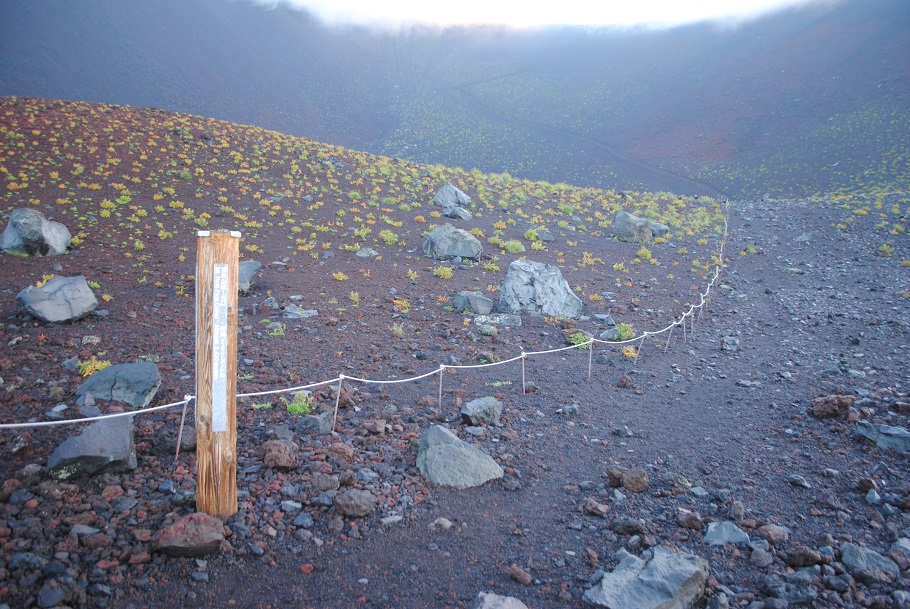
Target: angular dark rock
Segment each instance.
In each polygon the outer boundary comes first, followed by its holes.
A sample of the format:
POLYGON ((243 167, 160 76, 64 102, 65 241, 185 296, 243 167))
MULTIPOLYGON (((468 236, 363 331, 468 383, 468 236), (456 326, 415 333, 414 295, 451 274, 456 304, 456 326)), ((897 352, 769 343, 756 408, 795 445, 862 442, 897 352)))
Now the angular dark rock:
POLYGON ((447 208, 458 206, 465 206, 470 204, 471 198, 465 193, 450 183, 445 183, 439 190, 434 197, 434 204, 440 206, 447 208))
POLYGON ((450 223, 434 227, 427 235, 423 243, 423 249, 424 253, 434 259, 445 260, 456 258, 478 259, 481 255, 483 250, 482 246, 478 239, 466 231, 453 227, 450 223))
POLYGON ((463 291, 457 293, 452 300, 452 306, 456 312, 469 311, 474 314, 487 315, 492 311, 495 302, 480 292, 474 291, 463 291))
POLYGON ((708 561, 694 555, 674 552, 662 546, 658 546, 637 557, 623 550, 618 551, 620 562, 614 570, 603 577, 599 583, 584 593, 583 600, 589 604, 610 609, 655 609, 667 607, 690 609, 704 593, 709 573, 708 561))
POLYGON ((337 493, 334 499, 334 504, 339 511, 345 516, 355 518, 363 517, 369 515, 375 509, 376 497, 368 491, 357 489, 352 489, 337 493))
POLYGON ((460 412, 463 422, 468 425, 479 425, 483 424, 500 425, 500 420, 503 408, 503 404, 497 399, 491 396, 487 396, 469 401, 462 406, 460 412))
POLYGON ((135 470, 137 466, 136 448, 134 442, 134 425, 132 416, 122 416, 99 421, 92 424, 79 434, 66 440, 57 447, 48 459, 47 468, 49 475, 58 480, 65 480, 108 472, 118 472, 135 470))
POLYGON ((498 309, 501 313, 519 314, 523 312, 534 314, 567 318, 578 318, 582 311, 582 302, 573 292, 557 267, 528 260, 516 260, 510 264, 501 288, 498 309))
POLYGON ((504 477, 504 471, 490 456, 457 438, 452 432, 445 428, 437 425, 428 429, 421 438, 417 458, 417 466, 428 479, 435 484, 463 489, 481 485, 490 480, 504 477))
POLYGON ((651 241, 653 234, 650 222, 646 219, 638 217, 625 211, 620 211, 616 216, 613 222, 612 229, 612 234, 620 241, 639 243, 647 243, 651 241))
POLYGON ((84 277, 80 275, 73 277, 53 277, 40 287, 34 286, 28 286, 17 294, 17 302, 27 310, 29 314, 46 323, 59 323, 75 321, 88 316, 97 308, 98 302, 84 277))
POLYGON ((245 260, 238 263, 238 286, 240 291, 246 293, 251 289, 251 283, 253 278, 261 267, 262 265, 260 262, 252 260, 245 260))
POLYGON ((224 530, 222 522, 218 518, 201 512, 197 512, 183 517, 159 532, 155 545, 155 549, 169 556, 181 556, 185 557, 198 556, 214 553, 220 551, 221 543, 224 539, 224 530))
POLYGON ((75 391, 80 404, 88 394, 99 400, 125 402, 136 408, 146 408, 154 398, 161 384, 161 378, 157 365, 149 361, 136 363, 111 365, 93 374, 75 391))
POLYGON ((26 208, 21 208, 13 211, 10 216, 8 224, 0 237, 0 251, 21 256, 55 256, 65 254, 72 240, 71 232, 61 223, 48 220, 40 211, 26 208))

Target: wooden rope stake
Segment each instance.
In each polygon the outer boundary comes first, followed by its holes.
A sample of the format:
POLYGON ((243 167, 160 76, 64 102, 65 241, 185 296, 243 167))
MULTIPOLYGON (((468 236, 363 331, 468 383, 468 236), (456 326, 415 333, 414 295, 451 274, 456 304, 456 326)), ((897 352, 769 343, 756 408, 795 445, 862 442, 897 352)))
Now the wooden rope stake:
POLYGON ((591 349, 588 353, 588 381, 592 380, 591 379, 591 369, 594 364, 594 341, 592 340, 588 345, 588 349, 591 349))
POLYGON ((438 400, 438 408, 441 413, 442 410, 442 393, 443 375, 445 368, 445 364, 440 364, 439 375, 438 400))
POLYGON ((687 334, 686 317, 688 316, 688 312, 683 316, 682 323, 683 330, 684 336, 684 343, 687 343, 687 334))
POLYGON ((672 326, 671 324, 668 334, 665 345, 663 351, 665 354, 668 350, 672 336, 673 330, 676 326, 675 322, 672 326))
POLYGON ((179 458, 179 455, 182 442, 182 438, 185 422, 188 405, 191 399, 188 395, 184 402, 182 412, 181 421, 178 433, 176 449, 175 454, 175 467, 177 466, 177 462, 179 458))
POLYGON ((340 398, 341 394, 344 375, 340 373, 338 380, 338 386, 335 405, 334 409, 332 431, 334 434, 336 429, 337 416, 339 408, 340 402, 340 398))
POLYGON ((640 355, 644 344, 645 338, 644 334, 641 338, 641 341, 635 355, 635 364, 637 364, 640 355))
POLYGON ((523 350, 521 353, 521 395, 527 395, 528 391, 525 386, 525 353, 523 350))

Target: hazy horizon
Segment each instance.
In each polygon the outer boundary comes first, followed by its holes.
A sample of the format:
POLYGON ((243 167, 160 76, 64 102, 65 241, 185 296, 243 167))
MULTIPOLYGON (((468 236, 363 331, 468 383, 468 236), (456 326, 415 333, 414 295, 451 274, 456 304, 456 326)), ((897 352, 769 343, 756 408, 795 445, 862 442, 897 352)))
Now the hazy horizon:
POLYGON ((910 161, 901 151, 910 148, 910 6, 883 0, 811 3, 745 23, 730 31, 705 22, 654 32, 636 30, 604 31, 564 27, 530 31, 487 27, 414 28, 393 33, 355 27, 327 28, 314 17, 281 4, 268 8, 248 2, 153 0, 138 4, 101 0, 81 4, 52 0, 40 4, 0 1, 0 93, 154 107, 256 125, 320 141, 422 162, 510 173, 521 177, 602 187, 753 196, 767 191, 779 196, 802 195, 864 183, 907 184, 910 161))

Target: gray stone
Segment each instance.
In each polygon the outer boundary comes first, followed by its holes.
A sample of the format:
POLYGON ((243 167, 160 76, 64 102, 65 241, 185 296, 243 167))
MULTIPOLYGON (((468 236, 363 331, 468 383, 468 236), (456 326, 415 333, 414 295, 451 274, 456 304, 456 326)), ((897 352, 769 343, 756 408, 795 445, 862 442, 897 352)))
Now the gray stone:
POLYGON ((44 567, 48 561, 44 558, 32 552, 20 552, 14 554, 6 567, 9 571, 20 569, 39 569, 44 567))
POLYGON ((91 314, 97 307, 98 303, 94 294, 83 276, 73 277, 54 277, 40 287, 30 286, 20 291, 17 297, 17 302, 27 310, 29 314, 46 323, 58 323, 78 320, 91 314))
POLYGON ((867 421, 857 421, 856 425, 856 429, 859 434, 875 443, 878 447, 887 450, 893 450, 900 454, 910 453, 910 433, 907 429, 883 424, 874 424, 867 421))
POLYGON ((470 204, 471 198, 465 193, 450 183, 447 183, 440 188, 434 197, 434 204, 447 208, 458 206, 466 206, 470 204))
POLYGON ((650 220, 649 225, 652 233, 654 237, 660 237, 666 235, 670 232, 670 227, 664 224, 658 223, 650 220))
POLYGON ((865 583, 884 582, 895 580, 900 577, 900 568, 894 561, 866 547, 845 542, 841 547, 841 561, 849 573, 858 580, 865 583))
POLYGON ((334 499, 334 504, 339 511, 345 516, 355 518, 367 516, 374 510, 376 502, 376 497, 368 491, 357 489, 352 489, 337 493, 334 499))
POLYGON ((274 439, 264 443, 261 449, 262 454, 263 464, 268 468, 287 471, 297 468, 299 460, 299 447, 295 442, 285 439, 274 439))
POLYGON ((318 310, 306 310, 294 304, 291 304, 286 307, 283 310, 282 316, 286 319, 307 319, 313 317, 318 316, 318 310))
POLYGON ((56 607, 62 604, 69 593, 67 589, 61 586, 59 582, 53 579, 49 579, 43 585, 38 594, 38 606, 44 608, 49 608, 56 607))
POLYGON ((553 236, 552 232, 546 229, 537 229, 537 237, 539 241, 544 242, 551 242, 555 241, 555 237, 553 236))
POLYGON ((503 405, 497 398, 489 396, 469 401, 463 405, 460 411, 461 416, 464 423, 470 425, 478 425, 485 423, 499 426, 503 405))
POLYGON ((461 207, 456 206, 446 208, 442 215, 453 219, 460 220, 469 220, 473 217, 471 213, 465 209, 461 207))
POLYGON ((502 596, 494 593, 480 592, 470 607, 470 609, 528 609, 526 605, 516 598, 512 597, 502 596))
POLYGON ((377 251, 371 248, 367 247, 363 247, 358 250, 355 254, 356 257, 367 258, 373 258, 379 255, 377 251))
POLYGON ((527 260, 515 260, 510 265, 501 289, 498 310, 503 313, 518 314, 522 312, 565 318, 578 318, 582 310, 582 302, 573 292, 557 267, 527 260))
POLYGON ((490 325, 506 327, 521 327, 522 323, 520 316, 509 314, 493 314, 489 315, 476 315, 473 320, 475 326, 490 325))
POLYGON ((612 572, 605 575, 599 583, 584 593, 583 600, 589 604, 610 609, 689 609, 695 606, 698 600, 704 593, 709 573, 708 561, 692 554, 674 552, 661 545, 647 551, 639 558, 623 550, 619 550, 620 563, 612 572))
POLYGON ((261 267, 262 266, 260 262, 251 260, 244 260, 239 263, 238 268, 238 284, 240 292, 248 292, 251 288, 251 283, 253 278, 261 267))
POLYGON ((901 537, 894 542, 890 548, 890 553, 893 555, 903 555, 905 564, 910 562, 910 539, 905 537, 901 537))
POLYGON ((159 532, 155 545, 155 549, 169 556, 178 556, 187 557, 204 555, 220 551, 221 543, 224 539, 223 524, 218 518, 201 512, 197 512, 183 517, 159 532))
POLYGON ((72 236, 67 228, 61 223, 48 220, 42 213, 33 209, 21 208, 13 211, 10 216, 8 224, 0 237, 0 250, 7 253, 22 256, 53 256, 65 254, 71 242, 72 236))
POLYGON ((728 543, 735 544, 749 544, 749 536, 732 522, 728 521, 721 521, 719 522, 713 522, 708 525, 708 529, 704 539, 704 541, 710 545, 723 545, 728 543))
POLYGON ((303 528, 311 528, 314 524, 314 520, 311 514, 303 512, 294 519, 292 525, 303 528))
POLYGON ((462 489, 479 486, 490 480, 504 477, 504 471, 490 456, 457 438, 450 430, 438 425, 430 428, 421 437, 417 458, 417 468, 434 484, 462 489))
POLYGON ((612 226, 612 233, 619 241, 641 243, 647 243, 651 241, 653 235, 651 225, 647 219, 641 218, 624 211, 617 213, 612 226))
POLYGON ((296 513, 301 511, 303 506, 300 502, 289 500, 283 500, 281 503, 282 511, 286 513, 296 513))
POLYGON ((782 577, 776 574, 768 575, 764 581, 764 590, 772 597, 794 604, 809 603, 817 598, 818 592, 812 584, 812 576, 805 572, 797 572, 790 574, 786 574, 782 577))
POLYGON ((498 334, 498 330, 495 326, 491 325, 478 325, 477 328, 479 333, 484 336, 495 336, 498 334))
POLYGON ((101 473, 130 471, 137 468, 137 460, 134 439, 133 416, 123 416, 99 421, 92 424, 79 434, 66 440, 57 447, 48 460, 47 467, 49 475, 59 480, 65 480, 78 477, 96 475, 101 473))
POLYGON ((84 403, 83 396, 90 394, 97 400, 125 402, 137 408, 144 408, 149 405, 155 396, 161 384, 161 377, 156 364, 149 362, 140 362, 136 363, 111 365, 91 375, 76 391, 77 403, 84 403))
POLYGON ((721 339, 721 350, 727 351, 734 352, 738 351, 740 342, 738 338, 730 336, 726 336, 721 339))
POLYGON ((332 431, 333 418, 331 412, 325 412, 314 415, 302 415, 294 426, 295 432, 303 434, 303 433, 324 434, 332 431))
POLYGON ((463 291, 457 293, 453 298, 453 307, 456 312, 469 311, 474 314, 487 315, 492 311, 494 305, 494 301, 478 291, 463 291))
POLYGON ((477 259, 481 256, 483 249, 479 240, 465 230, 456 228, 450 224, 435 226, 427 235, 423 244, 423 250, 426 255, 439 260, 447 260, 459 257, 471 259, 477 259))

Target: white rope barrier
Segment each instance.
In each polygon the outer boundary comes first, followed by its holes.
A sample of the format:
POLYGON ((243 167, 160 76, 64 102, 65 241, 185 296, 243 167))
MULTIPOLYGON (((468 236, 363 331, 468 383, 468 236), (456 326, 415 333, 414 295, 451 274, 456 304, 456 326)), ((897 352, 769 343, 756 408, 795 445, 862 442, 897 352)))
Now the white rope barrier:
POLYGON ((72 419, 49 421, 5 424, 0 424, 0 430, 9 429, 17 429, 43 427, 86 423, 103 420, 136 415, 159 411, 186 404, 195 397, 187 395, 182 401, 134 411, 129 411, 76 419, 72 419))
MULTIPOLYGON (((687 342, 686 318, 692 317, 692 332, 694 332, 695 317, 694 313, 697 309, 699 317, 715 284, 719 278, 724 259, 723 254, 728 234, 728 220, 724 217, 724 234, 718 250, 718 257, 713 276, 700 296, 699 305, 689 304, 689 309, 669 325, 658 331, 645 331, 640 335, 629 339, 618 341, 590 338, 581 343, 548 350, 526 352, 522 351, 520 355, 502 361, 473 365, 452 365, 440 364, 439 368, 417 376, 400 379, 384 380, 370 379, 341 375, 333 379, 289 388, 237 394, 236 398, 246 398, 280 394, 301 391, 338 383, 332 429, 334 431, 344 380, 381 385, 401 384, 420 380, 439 374, 439 406, 442 407, 442 384, 443 372, 448 369, 478 369, 499 366, 518 361, 522 361, 522 390, 526 393, 525 360, 531 356, 546 355, 576 349, 590 348, 587 380, 591 380, 592 370, 593 344, 600 344, 621 346, 640 343, 632 356, 637 361, 646 338, 669 332, 664 352, 668 349, 673 329, 677 326, 682 325, 684 336, 684 342, 687 342)), ((187 395, 181 401, 159 406, 128 412, 123 412, 84 418, 37 422, 0 424, 0 431, 85 423, 113 418, 137 415, 160 411, 178 406, 185 406, 196 397, 187 395)))

